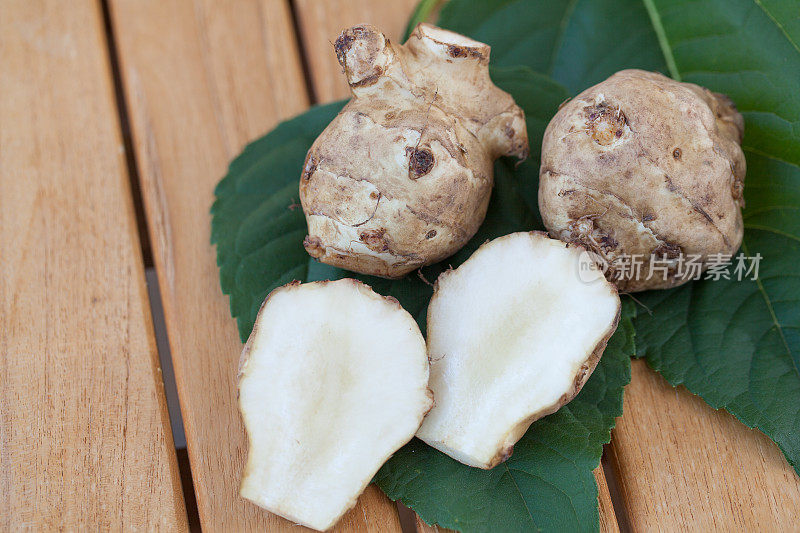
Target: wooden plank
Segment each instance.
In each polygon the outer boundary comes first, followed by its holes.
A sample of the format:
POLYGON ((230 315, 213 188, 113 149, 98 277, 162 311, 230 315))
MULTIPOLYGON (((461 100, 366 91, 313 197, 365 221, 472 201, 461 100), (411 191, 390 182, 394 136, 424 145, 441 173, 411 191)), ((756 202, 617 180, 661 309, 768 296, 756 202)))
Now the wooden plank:
MULTIPOLYGON (((298 530, 288 522, 264 511, 237 496, 246 450, 246 438, 237 408, 235 386, 240 344, 228 307, 228 300, 220 291, 214 250, 210 244, 210 209, 214 187, 232 159, 248 141, 272 128, 278 121, 306 109, 308 101, 288 4, 281 0, 166 2, 159 0, 111 0, 112 19, 119 46, 122 76, 130 112, 136 153, 175 370, 202 527, 211 530, 298 530)), ((337 528, 348 531, 399 531, 397 508, 377 489, 371 486, 337 528)))
POLYGON ((748 428, 724 411, 716 411, 682 387, 675 390, 641 361, 633 361, 633 380, 626 390, 623 417, 619 420, 612 439, 613 458, 621 479, 621 490, 630 523, 635 531, 657 530, 740 531, 796 531, 800 525, 800 481, 776 446, 760 432, 748 428))
POLYGON ((295 0, 296 11, 304 49, 316 98, 321 103, 349 97, 350 91, 334 53, 332 44, 342 30, 360 23, 369 23, 379 28, 391 39, 400 41, 405 30, 410 16, 419 0, 325 0, 295 0))
POLYGON ((0 19, 0 302, 0 530, 187 530, 187 520, 164 396, 148 303, 143 265, 125 161, 99 2, 87 0, 68 2, 3 1, 0 19))

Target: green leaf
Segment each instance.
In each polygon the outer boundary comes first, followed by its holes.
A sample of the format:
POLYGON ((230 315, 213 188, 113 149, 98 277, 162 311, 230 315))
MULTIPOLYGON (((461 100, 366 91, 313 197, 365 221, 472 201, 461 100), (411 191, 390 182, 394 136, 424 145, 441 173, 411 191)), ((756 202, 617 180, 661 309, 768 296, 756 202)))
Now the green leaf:
POLYGON ((536 422, 517 444, 510 459, 491 470, 469 468, 415 439, 391 458, 378 473, 375 480, 391 499, 399 499, 418 513, 428 523, 465 531, 597 531, 599 518, 597 502, 597 489, 592 470, 598 465, 602 452, 602 444, 609 442, 615 417, 622 415, 622 389, 630 380, 630 356, 633 352, 632 304, 626 302, 620 324, 591 378, 576 398, 554 414, 536 422))
MULTIPOLYGON (((434 280, 444 268, 461 264, 484 241, 509 233, 542 228, 537 209, 538 153, 546 124, 569 93, 563 86, 525 68, 501 68, 491 70, 496 83, 511 93, 526 112, 532 156, 520 165, 509 159, 498 160, 495 167, 495 186, 485 221, 476 236, 452 258, 399 281, 359 275, 316 262, 308 256, 301 245, 307 229, 302 211, 296 206, 300 173, 308 147, 341 107, 341 103, 316 108, 277 127, 273 132, 249 145, 231 165, 228 175, 218 185, 212 213, 212 241, 216 243, 222 289, 230 296, 231 312, 237 319, 242 340, 248 336, 262 300, 271 289, 295 279, 306 281, 355 277, 372 286, 378 293, 395 296, 423 327, 434 280)), ((416 440, 397 453, 375 479, 392 498, 402 498, 428 521, 472 531, 517 530, 521 528, 562 529, 566 523, 580 530, 598 530, 597 489, 592 476, 617 415, 621 414, 622 391, 630 376, 629 359, 633 352, 630 312, 627 308, 617 334, 613 336, 599 366, 577 399, 555 414, 540 421, 516 447, 512 462, 488 472, 464 466, 416 440), (414 472, 425 473, 412 480, 408 474, 414 472)))
POLYGON ((299 178, 306 153, 312 142, 345 104, 339 102, 315 108, 306 113, 280 125, 270 133, 252 143, 231 163, 228 174, 215 189, 216 200, 212 207, 212 225, 211 240, 217 247, 217 260, 222 290, 229 295, 231 312, 238 322, 240 338, 246 340, 252 329, 259 307, 268 293, 274 288, 297 279, 304 280, 308 275, 310 259, 302 244, 306 231, 304 215, 299 206, 299 178))
POLYGON ((442 10, 438 21, 440 25, 491 45, 491 60, 493 65, 501 66, 524 65, 538 72, 548 75, 565 86, 574 94, 603 80, 621 68, 636 68, 665 71, 666 65, 646 10, 640 0, 451 0, 442 10))
POLYGON ((746 120, 746 134, 743 145, 745 149, 800 166, 800 150, 797 145, 800 134, 800 31, 798 3, 794 0, 645 0, 651 7, 654 24, 664 30, 664 55, 673 58, 677 77, 726 94, 732 98, 746 120))
POLYGON ((748 169, 745 185, 745 234, 741 252, 748 256, 761 255, 759 280, 700 281, 669 291, 646 293, 640 299, 653 313, 638 312, 635 323, 640 354, 673 385, 682 384, 716 408, 725 408, 748 426, 760 429, 778 444, 792 466, 800 473, 800 165, 800 19, 796 2, 773 0, 706 0, 687 2, 649 0, 654 24, 661 27, 666 56, 671 57, 680 78, 732 96, 746 120, 745 147, 748 169))

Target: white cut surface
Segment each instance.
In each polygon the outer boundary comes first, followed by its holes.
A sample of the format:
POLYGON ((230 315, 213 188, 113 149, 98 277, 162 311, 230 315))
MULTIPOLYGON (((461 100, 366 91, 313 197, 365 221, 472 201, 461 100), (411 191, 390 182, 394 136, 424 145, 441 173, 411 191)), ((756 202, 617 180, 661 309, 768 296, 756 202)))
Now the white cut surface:
POLYGON ((433 390, 435 403, 416 436, 464 464, 489 469, 507 458, 516 443, 533 421, 552 412, 574 396, 591 373, 618 321, 620 301, 616 290, 597 269, 579 273, 583 250, 534 232, 511 234, 484 244, 461 266, 440 276, 428 313, 428 351, 431 364, 429 387, 433 390))
POLYGON ((387 458, 412 438, 432 402, 427 386, 429 369, 424 340, 415 321, 396 301, 384 298, 357 281, 348 279, 330 282, 294 283, 275 290, 265 301, 243 354, 239 384, 239 401, 250 444, 240 495, 256 504, 297 523, 319 530, 329 529, 350 508, 387 458))

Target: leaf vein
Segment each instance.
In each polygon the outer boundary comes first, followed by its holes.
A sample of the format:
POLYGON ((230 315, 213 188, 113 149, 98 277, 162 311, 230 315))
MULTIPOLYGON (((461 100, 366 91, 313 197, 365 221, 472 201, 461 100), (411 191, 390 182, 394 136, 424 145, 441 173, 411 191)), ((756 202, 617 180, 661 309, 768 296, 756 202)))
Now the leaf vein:
POLYGON ((800 47, 791 37, 784 27, 762 3, 761 0, 753 0, 756 5, 763 11, 780 30, 797 52, 800 53, 800 47))
POLYGON ((790 233, 766 226, 751 224, 745 224, 744 227, 748 229, 760 231, 764 231, 778 235, 800 242, 800 237, 794 235, 790 233))
POLYGON ((681 81, 681 76, 676 63, 663 23, 653 0, 643 0, 644 4, 652 22, 657 38, 669 70, 672 77, 677 81, 681 81))
POLYGON ((538 527, 526 500, 520 488, 509 467, 507 462, 504 462, 503 464, 515 488, 519 494, 521 499, 530 519, 531 523, 534 527, 538 529, 538 527))
MULTIPOLYGON (((792 363, 799 378, 800 376, 800 366, 798 366, 798 362, 793 354, 786 338, 781 324, 778 319, 771 301, 760 279, 757 278, 755 281, 759 290, 762 295, 772 320, 779 334, 781 340, 788 356, 792 363)), ((742 248, 747 256, 751 255, 743 238, 742 244, 742 248)))

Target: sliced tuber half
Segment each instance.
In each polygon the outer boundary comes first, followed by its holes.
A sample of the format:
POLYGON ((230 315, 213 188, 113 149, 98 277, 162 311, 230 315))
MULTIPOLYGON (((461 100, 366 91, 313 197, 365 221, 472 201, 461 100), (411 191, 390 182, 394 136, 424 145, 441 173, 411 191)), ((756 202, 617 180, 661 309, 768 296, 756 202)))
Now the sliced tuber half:
POLYGON ((239 404, 249 438, 249 452, 241 487, 241 495, 259 506, 295 522, 321 531, 330 528, 355 502, 382 464, 414 435, 432 402, 427 386, 429 371, 425 342, 415 321, 394 299, 382 297, 360 282, 349 279, 330 282, 292 283, 275 290, 266 298, 242 355, 239 382, 239 404))
POLYGON ((583 249, 547 237, 543 232, 511 234, 484 244, 459 268, 445 272, 439 277, 428 311, 428 351, 431 362, 430 386, 436 402, 416 435, 425 442, 467 465, 488 469, 507 459, 532 422, 557 410, 577 394, 594 369, 619 320, 620 302, 616 288, 608 282, 583 249))

